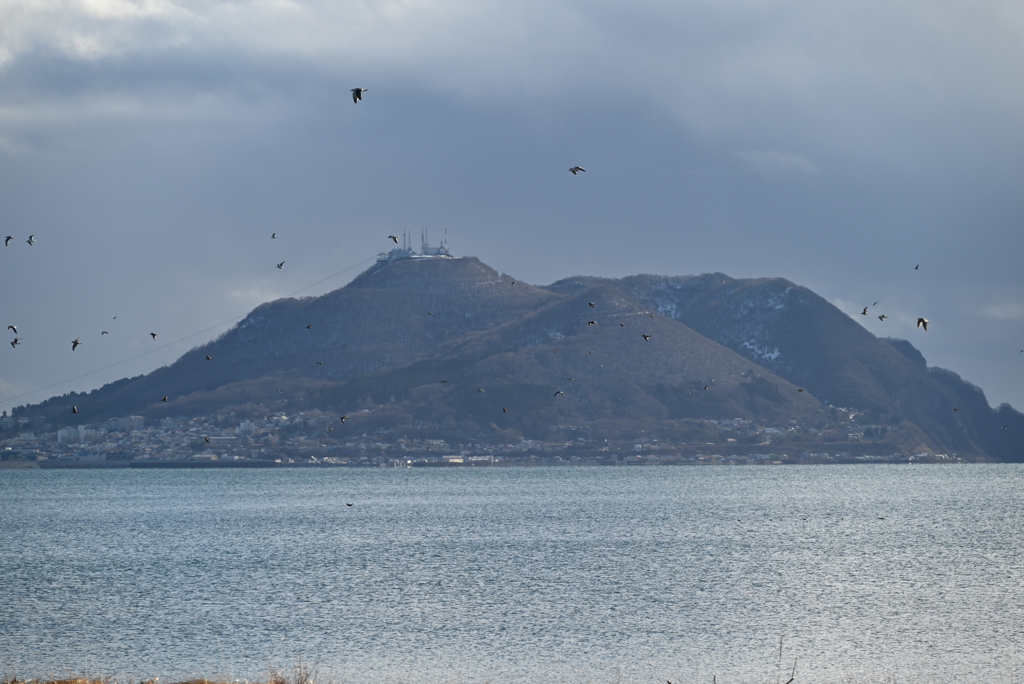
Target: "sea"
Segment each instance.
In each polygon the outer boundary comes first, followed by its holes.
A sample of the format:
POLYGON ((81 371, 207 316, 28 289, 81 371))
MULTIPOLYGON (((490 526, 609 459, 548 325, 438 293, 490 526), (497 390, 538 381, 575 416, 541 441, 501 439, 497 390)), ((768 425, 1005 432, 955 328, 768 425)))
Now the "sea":
POLYGON ((692 683, 1016 683, 1024 681, 1024 466, 985 463, 671 467, 558 467, 414 469, 0 470, 0 667, 7 678, 62 678, 73 675, 176 682, 200 678, 249 681, 310 672, 333 684, 692 683))

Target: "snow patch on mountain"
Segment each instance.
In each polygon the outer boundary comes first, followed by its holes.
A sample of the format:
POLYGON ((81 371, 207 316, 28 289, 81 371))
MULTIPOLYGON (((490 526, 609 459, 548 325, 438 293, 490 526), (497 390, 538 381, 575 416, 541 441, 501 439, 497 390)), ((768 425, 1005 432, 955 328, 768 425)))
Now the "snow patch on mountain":
POLYGON ((750 351, 752 355, 765 361, 775 361, 782 356, 779 348, 762 347, 749 340, 742 342, 742 346, 750 351))

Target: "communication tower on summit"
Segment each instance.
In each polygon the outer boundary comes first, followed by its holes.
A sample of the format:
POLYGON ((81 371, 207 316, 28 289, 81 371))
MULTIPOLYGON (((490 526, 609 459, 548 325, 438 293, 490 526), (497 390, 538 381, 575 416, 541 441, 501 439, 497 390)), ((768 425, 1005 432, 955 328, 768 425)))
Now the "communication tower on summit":
POLYGON ((425 227, 421 229, 421 243, 419 252, 413 251, 413 243, 411 231, 403 230, 400 246, 383 253, 378 254, 377 263, 381 264, 403 259, 448 258, 453 258, 448 249, 448 243, 445 229, 445 237, 435 248, 429 245, 429 229, 425 227))

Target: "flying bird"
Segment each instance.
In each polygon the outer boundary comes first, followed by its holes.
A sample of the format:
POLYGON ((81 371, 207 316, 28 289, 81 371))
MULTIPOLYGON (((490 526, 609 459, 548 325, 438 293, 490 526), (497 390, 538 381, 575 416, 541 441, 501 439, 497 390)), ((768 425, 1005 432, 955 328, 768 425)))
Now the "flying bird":
POLYGON ((16 335, 18 334, 17 327, 14 325, 10 325, 7 327, 10 331, 11 329, 16 335))
POLYGON ((517 284, 517 281, 513 280, 512 279, 511 286, 515 286, 513 285, 517 284))
POLYGON ((554 396, 562 395, 565 393, 559 390, 554 393, 554 396))
POLYGON ((566 377, 565 379, 569 381, 573 381, 575 379, 572 377, 566 377))
POLYGON ((444 383, 448 383, 448 381, 446 380, 442 380, 439 382, 444 383))
POLYGON ((306 326, 306 329, 310 329, 314 326, 311 324, 310 324, 306 326))
POLYGON ((278 236, 276 232, 275 232, 271 234, 271 239, 277 239, 278 236))
POLYGON ((508 408, 507 407, 503 407, 502 410, 502 412, 506 413, 508 412, 508 408))
POLYGON ((15 337, 11 344, 12 348, 16 348, 16 346, 20 344, 20 338, 15 337))
POLYGON ((626 324, 624 323, 620 323, 620 327, 626 327, 626 324))
POLYGON ((77 346, 79 346, 82 344, 79 337, 78 339, 77 336, 72 342, 72 349, 73 351, 77 349, 77 346))
POLYGON ((73 414, 78 414, 79 412, 77 405, 73 405, 71 412, 73 414))
POLYGON ((102 331, 100 336, 109 334, 109 332, 107 331, 102 331))
POLYGON ((884 320, 888 318, 888 316, 884 314, 880 315, 878 317, 879 320, 884 322, 884 320))
POLYGON ((11 235, 5 237, 5 246, 8 246, 10 241, 14 239, 14 236, 9 236, 11 235))
POLYGON ((323 362, 321 361, 317 361, 316 364, 319 365, 323 365, 323 362))
POLYGON ((368 88, 353 88, 351 90, 353 101, 354 103, 358 103, 362 98, 362 94, 368 90, 368 88))
POLYGON ((595 321, 591 320, 593 321, 588 321, 588 326, 596 325, 597 323, 597 321, 595 321))
POLYGON ((389 234, 388 239, 391 239, 396 245, 398 242, 398 236, 394 235, 390 235, 389 234))
POLYGON ((953 408, 954 412, 958 412, 960 410, 956 407, 953 408))
POLYGON ((798 392, 803 392, 805 391, 804 388, 800 388, 799 387, 798 392))
POLYGON ((168 402, 168 395, 163 395, 161 399, 162 402, 168 402))
POLYGON ((152 332, 150 333, 149 333, 153 340, 156 341, 157 337, 157 334, 152 332))
POLYGON ((926 318, 919 317, 917 320, 917 328, 923 328, 927 332, 929 322, 926 318))
POLYGON ((588 302, 588 304, 590 308, 594 308, 595 307, 595 303, 593 302, 588 302))
POLYGON ((569 170, 574 176, 578 175, 579 172, 585 172, 586 170, 582 167, 577 165, 569 169, 569 170))
POLYGON ((478 388, 478 392, 484 392, 486 391, 482 388, 478 388))
POLYGON ((26 241, 30 246, 34 245, 36 241, 33 234, 29 236, 28 240, 26 241))
POLYGON ((206 436, 205 438, 204 436, 204 441, 208 443, 212 441, 211 440, 210 437, 206 436))
POLYGON ((434 317, 436 318, 435 314, 431 312, 427 312, 429 316, 434 317))
POLYGON ((346 506, 350 507, 354 505, 353 503, 346 503, 346 506))
POLYGON ((205 360, 212 361, 212 356, 208 355, 206 355, 205 358, 205 360))
POLYGON ((283 267, 286 262, 284 261, 281 262, 276 265, 277 270, 278 269, 283 269, 283 267))
POLYGON ((869 307, 866 306, 861 313, 863 315, 867 315, 867 311, 869 307))
POLYGON ((346 413, 346 415, 342 415, 339 419, 341 423, 343 423, 350 418, 349 417, 346 413))
POLYGON ((919 270, 919 264, 917 265, 915 265, 914 270, 919 270))
POLYGON ((642 334, 642 336, 645 341, 649 341, 651 336, 650 334, 642 334))
POLYGON ((709 385, 705 385, 703 388, 704 390, 708 390, 709 389, 709 385))

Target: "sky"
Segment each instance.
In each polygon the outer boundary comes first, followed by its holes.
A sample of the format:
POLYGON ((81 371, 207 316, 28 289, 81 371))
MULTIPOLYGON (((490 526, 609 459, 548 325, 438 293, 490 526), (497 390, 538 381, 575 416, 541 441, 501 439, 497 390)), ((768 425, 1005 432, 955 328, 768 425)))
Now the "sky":
POLYGON ((522 281, 541 285, 574 275, 725 273, 733 277, 781 277, 813 289, 877 335, 908 338, 933 365, 949 368, 983 389, 991 404, 1024 404, 1024 2, 1003 1, 817 0, 312 0, 0 0, 0 234, 15 238, 0 250, 0 324, 17 326, 0 349, 0 409, 152 371, 222 333, 256 305, 279 297, 317 295, 341 287, 391 246, 386 235, 429 228, 432 243, 446 234, 452 254, 472 256, 522 281), (931 320, 927 334, 913 327, 918 316, 931 320), (350 96, 355 86, 369 89, 357 105, 350 96))

